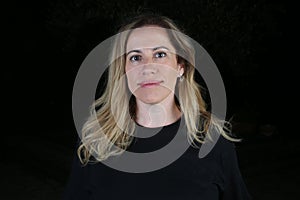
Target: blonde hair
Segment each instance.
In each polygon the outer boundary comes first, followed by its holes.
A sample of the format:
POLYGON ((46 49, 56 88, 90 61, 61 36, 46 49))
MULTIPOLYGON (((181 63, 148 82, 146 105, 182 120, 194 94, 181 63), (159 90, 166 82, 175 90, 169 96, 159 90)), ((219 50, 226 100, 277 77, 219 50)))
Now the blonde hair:
POLYGON ((230 127, 222 125, 230 123, 220 120, 213 116, 207 109, 206 104, 201 95, 200 86, 194 81, 194 49, 188 40, 184 37, 176 32, 181 32, 173 22, 173 21, 166 17, 154 15, 144 15, 133 19, 133 21, 122 27, 114 42, 111 54, 111 59, 108 76, 107 87, 101 97, 97 99, 91 107, 90 117, 87 120, 82 129, 81 144, 77 151, 80 160, 84 165, 91 161, 91 155, 95 158, 96 162, 106 160, 108 157, 122 154, 131 143, 133 139, 135 128, 135 114, 136 108, 135 97, 128 98, 126 83, 124 78, 125 70, 125 56, 127 40, 130 34, 132 29, 152 25, 167 29, 176 50, 177 58, 179 63, 183 64, 184 70, 184 79, 178 84, 179 98, 178 100, 174 97, 177 106, 183 114, 187 130, 188 140, 190 144, 195 145, 194 140, 200 143, 204 143, 204 136, 207 135, 211 140, 210 133, 211 127, 215 128, 221 134, 230 141, 241 141, 228 135, 230 127), (113 150, 114 145, 120 148, 113 150))

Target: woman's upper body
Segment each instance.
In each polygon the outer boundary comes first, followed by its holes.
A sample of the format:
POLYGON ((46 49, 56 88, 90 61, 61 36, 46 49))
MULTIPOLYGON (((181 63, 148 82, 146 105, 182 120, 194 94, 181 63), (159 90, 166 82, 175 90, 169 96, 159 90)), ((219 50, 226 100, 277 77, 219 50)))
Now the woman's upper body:
MULTIPOLYGON (((237 156, 234 144, 226 139, 221 135, 212 150, 208 155, 203 158, 198 158, 199 150, 190 146, 186 152, 178 159, 170 165, 158 170, 146 173, 131 173, 119 171, 111 168, 100 162, 95 164, 91 163, 83 167, 76 154, 74 158, 69 181, 63 195, 63 200, 77 200, 126 199, 134 200, 141 199, 158 199, 188 199, 211 200, 246 200, 251 199, 246 187, 239 169, 237 156)), ((158 149, 170 142, 177 132, 181 120, 178 120, 174 123, 163 127, 161 131, 151 138, 139 138, 132 144, 128 150, 134 152, 146 152, 158 149)))
POLYGON ((236 141, 225 133, 222 120, 217 119, 207 110, 198 85, 194 79, 195 65, 195 51, 189 39, 183 34, 179 30, 171 20, 165 17, 154 15, 145 15, 137 18, 122 28, 114 41, 109 68, 107 87, 102 95, 91 108, 91 114, 84 125, 80 137, 80 143, 73 164, 69 182, 64 194, 64 199, 179 199, 192 199, 211 200, 220 199, 233 200, 250 198, 240 173, 234 146, 229 140, 236 141), (112 159, 115 164, 121 164, 121 160, 125 160, 133 168, 142 164, 150 165, 164 162, 175 155, 181 144, 203 143, 204 136, 211 136, 214 131, 220 136, 213 147, 205 157, 199 158, 199 148, 187 145, 181 155, 163 167, 136 173, 113 169, 103 163, 112 159), (149 160, 136 159, 128 161, 126 155, 127 151, 140 154, 157 151, 177 139, 178 135, 182 143, 166 153, 163 160, 156 157, 145 157, 149 160), (137 137, 143 134, 147 135, 147 131, 162 128, 156 135, 147 138, 137 137), (178 128, 184 120, 184 129, 178 128), (91 159, 96 160, 96 164, 89 163, 91 159), (81 167, 81 162, 88 165, 81 167), (175 95, 177 87, 179 95, 175 95))

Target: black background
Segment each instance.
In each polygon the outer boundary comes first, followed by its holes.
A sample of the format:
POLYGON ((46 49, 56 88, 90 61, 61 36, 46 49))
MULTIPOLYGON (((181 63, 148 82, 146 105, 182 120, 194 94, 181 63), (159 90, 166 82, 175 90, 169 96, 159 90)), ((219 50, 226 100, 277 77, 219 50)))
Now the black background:
POLYGON ((25 199, 57 199, 67 179, 75 140, 77 136, 72 117, 72 89, 76 74, 83 60, 93 48, 116 32, 119 22, 135 11, 148 8, 169 17, 183 27, 187 34, 200 43, 208 52, 214 60, 222 74, 228 98, 228 118, 233 117, 234 130, 237 135, 245 139, 243 143, 237 145, 241 168, 250 191, 256 199, 281 199, 286 196, 292 197, 296 192, 291 185, 295 185, 298 180, 292 175, 296 170, 295 155, 299 152, 296 148, 298 131, 286 131, 290 121, 287 112, 292 106, 288 94, 293 87, 286 84, 286 79, 292 68, 290 48, 293 42, 292 17, 289 12, 289 5, 283 1, 253 0, 241 1, 237 0, 141 1, 61 0, 47 1, 12 1, 4 7, 3 29, 4 37, 4 61, 2 67, 3 87, 3 115, 6 120, 3 126, 5 156, 2 163, 3 171, 10 170, 2 181, 7 188, 5 195, 8 199, 16 199, 21 196, 25 199), (282 177, 280 182, 278 178, 273 180, 275 176, 282 177))

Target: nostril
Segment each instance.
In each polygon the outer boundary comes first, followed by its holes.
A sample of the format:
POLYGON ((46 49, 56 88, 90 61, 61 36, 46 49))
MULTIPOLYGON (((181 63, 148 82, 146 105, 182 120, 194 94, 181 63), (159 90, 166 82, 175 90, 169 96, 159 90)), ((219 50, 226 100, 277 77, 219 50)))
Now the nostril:
POLYGON ((143 70, 142 74, 145 75, 151 74, 155 74, 155 71, 153 70, 143 70))

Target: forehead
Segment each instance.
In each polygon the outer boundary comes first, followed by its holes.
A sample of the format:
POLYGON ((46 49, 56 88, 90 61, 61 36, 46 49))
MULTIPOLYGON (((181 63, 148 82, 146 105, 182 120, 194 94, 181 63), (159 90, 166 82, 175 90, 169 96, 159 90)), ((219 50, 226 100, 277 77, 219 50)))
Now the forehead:
POLYGON ((171 42, 168 34, 166 29, 158 27, 152 26, 148 26, 146 27, 138 28, 133 30, 129 36, 127 41, 126 50, 127 52, 133 50, 137 49, 150 48, 154 48, 160 46, 164 46, 170 49, 170 50, 174 50, 173 46, 171 42))

